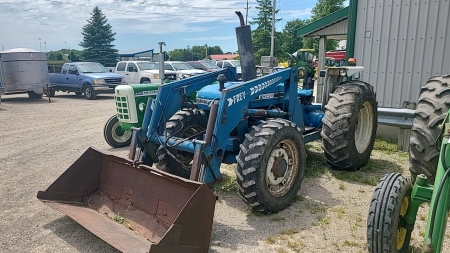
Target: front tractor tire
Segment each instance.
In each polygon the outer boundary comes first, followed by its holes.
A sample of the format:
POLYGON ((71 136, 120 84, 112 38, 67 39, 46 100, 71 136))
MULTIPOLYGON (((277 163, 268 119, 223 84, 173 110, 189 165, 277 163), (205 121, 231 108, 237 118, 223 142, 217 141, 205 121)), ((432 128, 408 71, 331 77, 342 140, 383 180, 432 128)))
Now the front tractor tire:
POLYGON ((403 219, 406 212, 411 201, 412 187, 411 181, 407 178, 398 173, 391 173, 385 175, 381 178, 374 191, 369 209, 367 224, 367 239, 368 251, 371 253, 404 253, 408 252, 412 230, 403 227, 403 219))
POLYGON ((428 184, 433 184, 435 179, 439 156, 440 142, 439 136, 442 132, 439 128, 447 114, 450 107, 450 75, 445 76, 429 78, 427 82, 421 89, 417 105, 411 130, 410 145, 410 160, 409 169, 413 183, 417 175, 424 174, 427 178, 428 184))
POLYGON ((364 166, 368 161, 375 142, 378 119, 376 95, 371 85, 360 81, 350 81, 338 85, 333 93, 332 93, 324 111, 323 126, 321 133, 322 139, 322 146, 328 163, 335 169, 344 169, 352 171, 356 170, 364 166))
POLYGON ((239 188, 239 192, 245 202, 256 211, 264 213, 276 213, 284 209, 294 202, 304 176, 306 165, 306 149, 300 129, 293 123, 289 121, 281 119, 274 119, 272 120, 264 121, 251 129, 250 133, 246 134, 246 138, 240 146, 240 151, 237 157, 236 180, 239 188))
MULTIPOLYGON (((208 121, 204 111, 196 109, 183 109, 174 114, 167 122, 165 133, 168 138, 172 136, 175 137, 193 139, 201 139, 203 133, 205 133, 208 121)), ((184 178, 189 179, 191 171, 194 153, 182 151, 161 145, 157 151, 157 154, 159 162, 154 165, 159 169, 184 178)))
POLYGON ((107 143, 113 148, 117 148, 129 146, 131 143, 132 135, 132 131, 130 130, 123 130, 117 117, 117 115, 113 115, 106 123, 104 129, 104 137, 107 143))

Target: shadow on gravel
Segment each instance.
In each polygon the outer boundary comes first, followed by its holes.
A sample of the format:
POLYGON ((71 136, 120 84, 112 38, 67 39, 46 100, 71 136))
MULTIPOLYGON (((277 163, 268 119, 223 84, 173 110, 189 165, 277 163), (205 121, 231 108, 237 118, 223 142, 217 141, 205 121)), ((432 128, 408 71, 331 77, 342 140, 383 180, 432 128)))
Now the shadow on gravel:
MULTIPOLYGON (((62 98, 66 99, 87 100, 84 96, 78 96, 72 93, 63 93, 61 94, 56 94, 55 97, 50 98, 53 99, 62 98)), ((114 95, 112 94, 100 94, 99 96, 98 94, 95 100, 90 100, 88 101, 103 100, 114 99, 114 95)))
MULTIPOLYGON (((246 248, 256 247, 260 246, 261 241, 272 244, 279 240, 288 242, 291 236, 314 226, 321 226, 327 218, 326 217, 332 208, 340 204, 339 200, 333 198, 331 193, 320 185, 319 179, 307 179, 303 181, 302 186, 297 196, 297 200, 287 208, 275 214, 261 214, 254 211, 246 204, 242 200, 237 192, 231 192, 227 194, 219 193, 219 201, 240 213, 246 213, 245 221, 240 224, 233 224, 233 222, 221 222, 221 217, 216 213, 213 225, 211 241, 210 252, 222 252, 223 249, 230 250, 238 250, 239 245, 246 245, 246 248)), ((231 220, 234 213, 230 215, 231 220)))
POLYGON ((67 216, 64 216, 43 226, 43 228, 51 231, 57 236, 75 248, 78 252, 87 253, 101 253, 99 252, 119 253, 119 251, 102 240, 77 223, 67 216))
MULTIPOLYGON (((2 103, 7 104, 13 104, 11 103, 20 104, 40 104, 49 103, 47 96, 40 99, 32 99, 28 98, 28 95, 23 96, 25 97, 19 97, 15 96, 15 97, 2 96, 2 103)), ((54 102, 53 100, 50 102, 54 102)))

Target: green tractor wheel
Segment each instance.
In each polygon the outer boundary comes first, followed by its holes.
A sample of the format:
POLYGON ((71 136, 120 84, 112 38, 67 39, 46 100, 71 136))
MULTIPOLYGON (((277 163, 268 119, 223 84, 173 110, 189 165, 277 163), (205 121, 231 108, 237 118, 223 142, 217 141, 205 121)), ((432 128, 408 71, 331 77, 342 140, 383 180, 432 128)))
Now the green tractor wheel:
POLYGON ((402 220, 406 212, 411 201, 412 187, 411 181, 407 178, 398 173, 390 173, 382 177, 379 182, 374 191, 371 202, 367 222, 367 237, 368 251, 371 253, 404 253, 408 252, 412 229, 411 231, 402 226, 402 220))
POLYGON ((106 141, 110 146, 114 148, 118 148, 128 146, 130 145, 132 137, 132 131, 128 130, 123 130, 117 117, 117 115, 114 115, 109 119, 105 125, 104 130, 104 137, 106 141))

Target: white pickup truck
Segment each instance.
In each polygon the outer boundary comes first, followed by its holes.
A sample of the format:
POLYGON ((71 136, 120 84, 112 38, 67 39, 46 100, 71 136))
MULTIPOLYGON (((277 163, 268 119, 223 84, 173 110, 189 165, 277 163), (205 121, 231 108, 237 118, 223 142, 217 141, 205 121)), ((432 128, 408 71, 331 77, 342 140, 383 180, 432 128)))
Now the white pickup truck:
POLYGON ((219 60, 221 61, 216 61, 215 64, 216 65, 220 68, 224 69, 228 67, 236 67, 237 74, 237 78, 238 80, 242 80, 242 72, 240 62, 239 60, 219 60))
MULTIPOLYGON (((158 66, 155 62, 145 61, 119 61, 115 68, 115 73, 122 75, 125 79, 125 82, 129 84, 146 83, 160 83, 161 81, 159 75, 159 70, 158 66)), ((177 80, 177 72, 169 70, 165 70, 165 79, 173 80, 177 80)))

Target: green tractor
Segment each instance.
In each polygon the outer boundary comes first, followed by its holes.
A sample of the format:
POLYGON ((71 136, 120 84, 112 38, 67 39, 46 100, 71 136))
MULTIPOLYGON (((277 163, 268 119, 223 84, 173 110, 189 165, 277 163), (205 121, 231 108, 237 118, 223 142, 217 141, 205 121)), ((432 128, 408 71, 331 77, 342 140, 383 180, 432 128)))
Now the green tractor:
MULTIPOLYGON (((132 137, 131 127, 141 127, 148 100, 150 98, 156 98, 160 84, 152 83, 145 83, 143 84, 118 85, 115 89, 115 95, 114 97, 117 114, 113 115, 106 123, 104 127, 104 137, 106 141, 111 147, 116 148, 124 147, 130 145, 132 137)), ((195 101, 196 93, 188 97, 188 101, 195 101)))
POLYGON ((106 141, 111 147, 116 148, 128 146, 130 145, 132 137, 131 127, 140 127, 142 123, 147 102, 149 97, 155 98, 160 84, 144 84, 120 85, 116 87, 114 96, 117 113, 110 118, 106 123, 104 129, 104 137, 106 141))
POLYGON ((299 49, 298 51, 292 54, 289 54, 290 58, 289 66, 294 66, 298 67, 299 71, 299 79, 303 80, 303 89, 314 89, 314 81, 313 79, 315 75, 315 67, 313 64, 314 55, 316 51, 315 49, 299 49))

